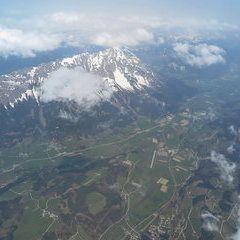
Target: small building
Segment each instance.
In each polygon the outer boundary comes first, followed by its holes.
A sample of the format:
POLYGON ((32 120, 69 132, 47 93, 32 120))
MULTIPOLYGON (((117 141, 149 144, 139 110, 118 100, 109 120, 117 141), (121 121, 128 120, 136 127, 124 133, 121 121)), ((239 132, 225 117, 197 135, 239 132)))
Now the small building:
POLYGON ((166 185, 169 183, 169 180, 165 178, 161 177, 163 178, 160 178, 157 182, 157 184, 166 185))

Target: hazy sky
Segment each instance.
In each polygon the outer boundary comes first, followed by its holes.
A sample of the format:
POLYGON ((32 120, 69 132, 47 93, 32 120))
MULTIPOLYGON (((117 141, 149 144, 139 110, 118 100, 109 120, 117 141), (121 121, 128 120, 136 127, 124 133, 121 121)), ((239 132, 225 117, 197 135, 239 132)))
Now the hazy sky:
POLYGON ((151 12, 158 14, 169 16, 206 18, 211 19, 212 18, 232 23, 235 23, 240 20, 240 0, 200 0, 202 1, 194 0, 43 0, 39 1, 33 0, 0 0, 1 4, 0 15, 11 16, 16 16, 20 14, 25 15, 29 14, 34 15, 59 11, 67 11, 71 10, 80 11, 91 11, 100 12, 108 11, 133 12, 151 12))
POLYGON ((162 32, 172 30, 178 28, 190 30, 191 32, 201 29, 201 32, 205 31, 209 31, 206 35, 210 32, 217 31, 223 32, 230 29, 232 31, 239 31, 240 17, 240 0, 129 0, 43 0, 39 1, 33 0, 0 0, 1 5, 0 10, 0 55, 7 57, 10 55, 16 55, 26 57, 34 56, 36 52, 47 51, 55 49, 62 45, 81 47, 87 44, 108 47, 135 46, 142 44, 153 42, 157 42, 162 32))

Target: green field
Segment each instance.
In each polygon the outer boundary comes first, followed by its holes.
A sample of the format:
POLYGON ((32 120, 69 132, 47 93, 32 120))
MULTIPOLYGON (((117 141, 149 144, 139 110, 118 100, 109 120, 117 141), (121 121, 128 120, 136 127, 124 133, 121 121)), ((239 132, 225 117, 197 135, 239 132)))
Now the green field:
POLYGON ((86 198, 88 209, 91 214, 95 215, 103 210, 106 205, 106 200, 105 196, 100 193, 96 192, 92 192, 87 195, 86 198))

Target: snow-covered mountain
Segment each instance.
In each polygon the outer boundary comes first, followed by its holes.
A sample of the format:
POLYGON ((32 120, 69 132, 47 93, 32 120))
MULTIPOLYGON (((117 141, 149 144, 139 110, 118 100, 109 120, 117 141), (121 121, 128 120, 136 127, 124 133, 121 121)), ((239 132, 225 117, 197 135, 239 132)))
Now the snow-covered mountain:
POLYGON ((71 135, 84 136, 93 135, 106 129, 113 129, 117 127, 123 127, 134 123, 139 116, 143 116, 157 118, 177 107, 179 100, 185 92, 192 92, 184 85, 173 80, 169 81, 161 76, 154 67, 154 75, 150 67, 142 63, 140 59, 128 50, 124 49, 109 49, 95 53, 85 53, 43 64, 27 69, 17 71, 10 74, 0 76, 0 146, 11 146, 27 137, 32 138, 34 132, 37 136, 47 136, 51 138, 62 137, 71 135), (86 107, 90 101, 81 101, 86 100, 85 96, 93 96, 95 93, 97 98, 90 98, 92 104, 86 107), (108 93, 104 98, 106 89, 110 91, 108 93), (54 91, 47 92, 49 89, 53 89, 54 91), (82 98, 77 102, 79 96, 82 98), (98 84, 98 80, 103 84, 98 84), (89 85, 84 88, 84 84, 89 85))
POLYGON ((28 69, 15 72, 6 75, 0 76, 0 104, 4 106, 7 109, 15 106, 19 102, 26 101, 31 98, 36 100, 37 102, 41 101, 41 86, 48 78, 50 74, 63 67, 72 68, 81 67, 88 72, 91 72, 105 79, 114 92, 124 91, 125 92, 136 92, 143 91, 151 86, 154 77, 152 72, 133 54, 130 51, 113 48, 93 54, 87 53, 76 55, 70 58, 66 58, 28 69))

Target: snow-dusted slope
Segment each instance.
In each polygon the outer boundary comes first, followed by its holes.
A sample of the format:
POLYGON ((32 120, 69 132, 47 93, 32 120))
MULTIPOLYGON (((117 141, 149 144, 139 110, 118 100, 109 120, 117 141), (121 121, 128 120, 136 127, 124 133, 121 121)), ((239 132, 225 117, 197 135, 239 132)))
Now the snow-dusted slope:
POLYGON ((83 66, 84 69, 91 72, 94 72, 103 77, 107 79, 114 89, 131 90, 142 89, 145 87, 149 86, 152 76, 152 75, 135 55, 126 50, 114 49, 108 49, 108 50, 94 54, 90 54, 86 53, 81 55, 75 56, 72 58, 62 60, 61 65, 69 67, 73 67, 77 65, 79 66, 83 66))
POLYGON ((127 50, 115 49, 108 49, 94 54, 86 53, 45 64, 22 71, 15 72, 11 74, 0 76, 0 103, 6 107, 14 107, 14 105, 20 101, 26 100, 30 98, 35 98, 37 102, 41 100, 41 85, 48 77, 48 75, 62 67, 73 68, 80 66, 87 71, 95 73, 105 79, 114 91, 141 91, 150 86, 153 75, 141 62, 137 57, 127 50))

